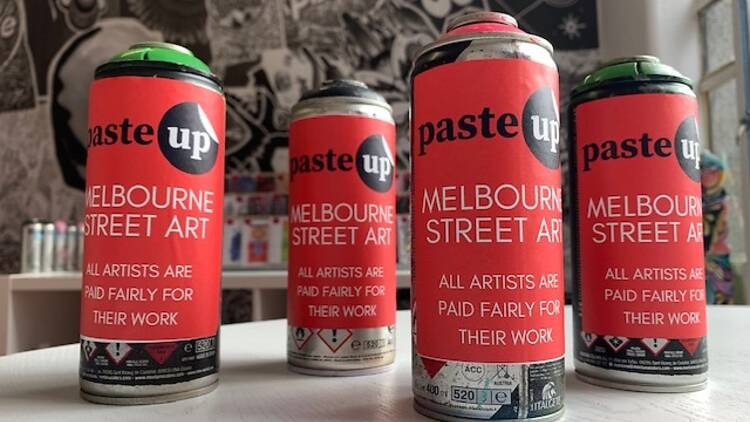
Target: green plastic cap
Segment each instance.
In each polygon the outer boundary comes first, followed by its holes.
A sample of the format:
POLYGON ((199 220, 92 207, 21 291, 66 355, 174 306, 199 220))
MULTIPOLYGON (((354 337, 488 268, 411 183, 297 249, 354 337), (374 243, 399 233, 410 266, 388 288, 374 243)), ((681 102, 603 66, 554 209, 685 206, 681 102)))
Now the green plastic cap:
POLYGON ((585 77, 583 81, 574 88, 572 94, 576 95, 599 87, 608 84, 618 82, 675 82, 685 84, 692 89, 692 81, 672 67, 662 63, 657 57, 645 55, 639 55, 616 59, 605 63, 601 67, 585 77))
POLYGON ((144 61, 165 62, 188 67, 203 73, 210 75, 211 73, 209 66, 197 57, 188 49, 180 45, 162 42, 145 42, 132 45, 129 49, 118 54, 111 58, 107 63, 111 63, 133 61, 144 61))

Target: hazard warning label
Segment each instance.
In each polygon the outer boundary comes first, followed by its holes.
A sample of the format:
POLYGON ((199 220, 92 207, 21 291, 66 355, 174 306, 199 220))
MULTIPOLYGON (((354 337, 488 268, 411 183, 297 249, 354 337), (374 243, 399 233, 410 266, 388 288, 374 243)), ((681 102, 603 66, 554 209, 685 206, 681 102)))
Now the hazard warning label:
POLYGON ((589 347, 591 346, 598 337, 598 336, 592 333, 589 333, 581 331, 581 337, 585 344, 589 347))
POLYGON ((321 329, 317 331, 317 335, 330 350, 335 353, 352 338, 352 331, 347 329, 344 330, 340 329, 321 329))
POLYGON ((163 364, 169 357, 179 346, 177 343, 154 343, 152 344, 147 344, 144 348, 154 360, 160 364, 163 364))
POLYGON ((301 350, 313 335, 313 331, 308 328, 300 327, 290 327, 291 334, 297 350, 301 350))
POLYGON ((107 353, 111 359, 115 364, 119 364, 123 359, 125 359, 132 349, 129 345, 125 343, 114 342, 108 344, 105 349, 107 353))
POLYGON ((96 344, 93 341, 85 340, 81 342, 81 344, 83 353, 82 354, 85 358, 86 360, 90 360, 96 352, 97 348, 96 344))
POLYGON ((614 336, 604 336, 605 342, 611 347, 613 351, 617 352, 626 344, 628 340, 626 337, 614 336))
POLYGON ((669 341, 663 338, 645 338, 641 340, 644 345, 657 357, 664 348, 665 348, 669 341))
POLYGON ((217 335, 193 340, 145 343, 133 342, 111 342, 88 338, 81 338, 81 348, 80 375, 83 380, 104 384, 139 385, 173 384, 192 380, 216 373, 218 369, 217 335))

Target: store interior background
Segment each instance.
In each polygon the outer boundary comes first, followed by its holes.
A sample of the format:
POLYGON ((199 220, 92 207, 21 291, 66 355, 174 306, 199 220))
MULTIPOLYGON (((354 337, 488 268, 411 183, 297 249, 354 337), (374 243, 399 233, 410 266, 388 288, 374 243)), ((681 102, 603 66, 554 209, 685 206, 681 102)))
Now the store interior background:
MULTIPOLYGON (((408 75, 412 58, 419 47, 438 37, 450 17, 478 9, 501 11, 515 16, 523 29, 547 38, 555 47, 561 82, 562 140, 566 139, 565 112, 569 90, 600 63, 616 57, 637 54, 654 54, 695 81, 700 102, 703 144, 715 154, 703 178, 710 211, 706 213, 708 289, 713 303, 745 303, 750 287, 744 249, 750 232, 744 223, 749 211, 739 205, 749 203, 747 137, 737 135, 745 100, 742 62, 737 40, 744 36, 734 10, 743 0, 240 0, 0 0, 0 275, 19 272, 21 223, 30 218, 82 220, 88 86, 96 66, 133 43, 149 40, 163 40, 188 46, 225 81, 227 97, 227 174, 237 176, 264 174, 281 177, 286 173, 288 121, 291 107, 304 91, 331 77, 360 79, 384 95, 393 107, 398 129, 397 159, 402 176, 408 168, 408 75)), ((48 344, 76 341, 78 293, 68 292, 37 303, 38 307, 59 310, 72 325, 48 344)), ((248 321, 251 303, 248 291, 224 291, 223 322, 248 321)), ((562 149, 563 167, 567 168, 567 155, 562 149)))

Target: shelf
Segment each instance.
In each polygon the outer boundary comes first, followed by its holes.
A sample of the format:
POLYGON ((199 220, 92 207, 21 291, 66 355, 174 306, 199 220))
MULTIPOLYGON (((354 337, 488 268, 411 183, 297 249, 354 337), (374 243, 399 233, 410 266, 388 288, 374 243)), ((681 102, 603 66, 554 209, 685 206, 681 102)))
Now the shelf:
MULTIPOLYGON (((11 291, 16 292, 52 291, 81 291, 81 272, 54 272, 50 273, 13 274, 8 276, 11 291)), ((229 270, 222 273, 222 289, 285 289, 287 285, 287 270, 229 270)), ((402 288, 410 288, 410 270, 397 270, 397 287, 402 288)))
MULTIPOLYGON (((75 342, 78 338, 81 280, 81 272, 53 272, 41 273, 0 275, 0 355, 50 346, 75 342)), ((286 299, 287 271, 280 269, 260 269, 256 270, 227 270, 222 273, 222 289, 245 289, 252 290, 250 320, 257 321, 286 317, 286 299)), ((397 285, 401 288, 408 288, 410 284, 410 274, 408 270, 397 270, 397 285)))

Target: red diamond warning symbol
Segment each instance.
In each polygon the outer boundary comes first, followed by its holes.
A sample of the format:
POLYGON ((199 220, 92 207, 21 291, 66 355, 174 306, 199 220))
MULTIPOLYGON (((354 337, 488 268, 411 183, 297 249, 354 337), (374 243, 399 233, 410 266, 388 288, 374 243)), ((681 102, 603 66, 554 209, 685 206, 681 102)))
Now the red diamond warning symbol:
POLYGON ((420 357, 423 365, 430 378, 434 378, 434 376, 448 363, 445 361, 432 359, 424 357, 420 357))
POLYGON ((146 346, 145 345, 145 349, 154 360, 160 364, 164 364, 164 363, 179 346, 178 343, 153 343, 146 346))
POLYGON ((682 339, 678 341, 683 345, 683 347, 691 354, 689 355, 694 355, 695 352, 700 344, 701 338, 691 338, 689 339, 682 339))
POLYGON ((665 348, 669 341, 669 340, 662 338, 644 338, 640 341, 657 357, 664 348, 665 348))
POLYGON ((605 342, 614 350, 612 351, 618 352, 628 341, 628 337, 610 336, 603 336, 605 342))
POLYGON ((91 359, 97 351, 97 347, 94 341, 86 340, 82 342, 82 349, 85 357, 87 361, 91 359))
POLYGON ((307 328, 299 327, 290 327, 290 333, 298 350, 301 350, 313 335, 313 331, 307 328))
POLYGON ((107 345, 105 349, 111 360, 116 364, 118 364, 127 357, 128 354, 132 351, 132 347, 125 343, 114 342, 107 345))
POLYGON ((598 337, 598 336, 592 333, 589 333, 581 331, 580 333, 583 340, 586 345, 590 348, 593 343, 595 342, 598 337))
POLYGON ((346 330, 336 329, 320 329, 317 333, 318 337, 324 342, 333 353, 335 353, 350 339, 352 335, 352 331, 347 329, 346 330))

